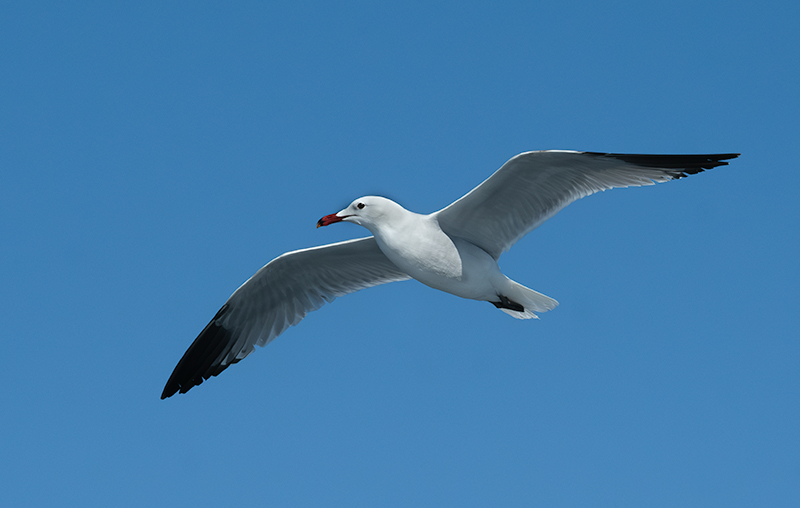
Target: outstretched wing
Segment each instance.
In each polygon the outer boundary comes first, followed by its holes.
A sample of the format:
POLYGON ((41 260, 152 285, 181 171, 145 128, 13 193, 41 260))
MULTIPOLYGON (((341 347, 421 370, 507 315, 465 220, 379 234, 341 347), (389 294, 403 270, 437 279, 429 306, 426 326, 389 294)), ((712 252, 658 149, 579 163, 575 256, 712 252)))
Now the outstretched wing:
POLYGON ((724 160, 735 158, 740 154, 682 155, 656 155, 622 154, 568 151, 535 151, 519 154, 511 159, 485 181, 461 198, 435 214, 443 231, 450 235, 460 237, 481 247, 496 259, 516 242, 573 201, 602 190, 620 187, 650 185, 683 177, 727 164, 724 160))
POLYGON ((239 361, 254 351, 255 345, 264 346, 291 326, 298 324, 306 315, 338 297, 366 288, 390 282, 410 279, 408 275, 401 271, 381 252, 373 236, 286 253, 272 260, 235 291, 185 353, 175 368, 160 398, 167 398, 179 391, 183 393, 212 376, 216 376, 230 365, 239 361))

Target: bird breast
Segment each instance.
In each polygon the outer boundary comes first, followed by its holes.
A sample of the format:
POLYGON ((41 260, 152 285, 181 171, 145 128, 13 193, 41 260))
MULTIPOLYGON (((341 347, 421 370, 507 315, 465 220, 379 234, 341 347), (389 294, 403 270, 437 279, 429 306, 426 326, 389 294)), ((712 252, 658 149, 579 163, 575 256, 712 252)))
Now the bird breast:
POLYGON ((427 217, 401 232, 397 230, 379 232, 375 236, 379 246, 386 256, 399 268, 415 279, 430 287, 444 291, 461 297, 481 300, 490 299, 496 295, 495 284, 496 280, 504 279, 494 259, 487 253, 478 247, 460 238, 452 238, 441 230, 435 220, 427 217))
POLYGON ((429 285, 441 279, 460 280, 463 276, 463 265, 461 257, 454 241, 438 227, 438 223, 428 220, 422 220, 406 225, 401 229, 389 230, 375 236, 379 246, 387 257, 397 266, 416 279, 429 285))

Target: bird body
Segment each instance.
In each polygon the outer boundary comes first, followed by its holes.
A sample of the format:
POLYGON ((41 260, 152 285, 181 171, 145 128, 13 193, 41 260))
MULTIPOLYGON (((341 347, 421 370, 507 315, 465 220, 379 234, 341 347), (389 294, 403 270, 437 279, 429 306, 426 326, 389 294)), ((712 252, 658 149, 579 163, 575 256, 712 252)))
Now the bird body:
POLYGON ((532 230, 573 201, 599 191, 619 187, 650 185, 676 179, 724 165, 739 154, 685 155, 651 155, 561 151, 537 151, 518 154, 468 194, 429 216, 411 212, 387 198, 376 196, 358 198, 342 211, 320 218, 316 227, 347 221, 369 229, 371 237, 290 252, 275 258, 237 289, 184 354, 166 384, 161 398, 185 392, 250 354, 256 345, 262 347, 314 310, 340 296, 380 284, 413 278, 428 286, 463 298, 487 301, 515 318, 527 319, 554 308, 559 303, 502 275, 497 262, 501 254, 532 230))
POLYGON ((557 306, 556 301, 542 295, 546 301, 541 303, 532 303, 526 307, 520 303, 526 310, 518 311, 503 306, 504 298, 513 304, 518 303, 508 295, 522 298, 515 283, 502 274, 496 260, 483 249, 464 239, 450 235, 441 228, 436 214, 423 215, 408 211, 398 204, 386 198, 377 196, 366 196, 356 200, 349 206, 327 220, 350 222, 366 227, 373 234, 380 249, 392 263, 411 277, 428 286, 466 299, 481 300, 501 304, 501 308, 511 315, 523 319, 536 317, 533 311, 545 311, 557 306))

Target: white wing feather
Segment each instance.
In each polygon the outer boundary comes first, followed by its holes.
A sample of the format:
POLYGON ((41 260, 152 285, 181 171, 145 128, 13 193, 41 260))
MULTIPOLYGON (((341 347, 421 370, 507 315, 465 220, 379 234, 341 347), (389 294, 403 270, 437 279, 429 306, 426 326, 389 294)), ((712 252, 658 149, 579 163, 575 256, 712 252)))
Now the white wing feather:
POLYGON ((721 160, 735 158, 738 154, 693 155, 655 155, 619 154, 567 151, 534 151, 520 154, 512 158, 491 176, 464 196, 435 214, 443 231, 452 236, 458 236, 482 248, 496 259, 516 242, 573 201, 602 190, 620 187, 649 185, 679 178, 721 165, 727 165, 721 160))
POLYGON ((235 291, 186 352, 174 370, 165 387, 162 398, 168 397, 179 391, 183 393, 252 353, 255 346, 264 346, 282 333, 290 326, 296 325, 309 313, 341 296, 384 283, 406 280, 411 278, 399 269, 382 253, 373 237, 369 237, 285 253, 271 261, 235 291))

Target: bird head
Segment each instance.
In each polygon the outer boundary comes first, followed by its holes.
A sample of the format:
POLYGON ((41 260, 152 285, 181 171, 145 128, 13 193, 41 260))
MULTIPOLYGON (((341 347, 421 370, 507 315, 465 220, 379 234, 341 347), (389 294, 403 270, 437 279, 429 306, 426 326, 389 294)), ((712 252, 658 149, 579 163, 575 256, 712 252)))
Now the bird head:
POLYGON ((347 207, 337 213, 324 216, 317 223, 317 227, 326 226, 339 222, 349 222, 360 225, 374 232, 374 228, 377 228, 391 220, 393 216, 401 214, 405 210, 398 204, 386 198, 375 196, 365 196, 355 200, 347 207))

